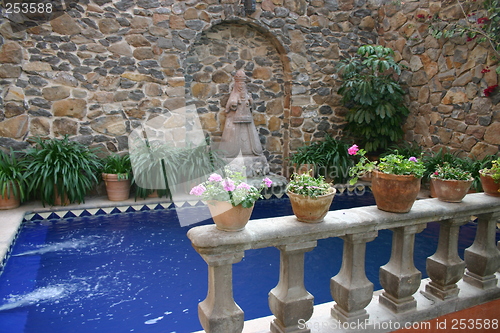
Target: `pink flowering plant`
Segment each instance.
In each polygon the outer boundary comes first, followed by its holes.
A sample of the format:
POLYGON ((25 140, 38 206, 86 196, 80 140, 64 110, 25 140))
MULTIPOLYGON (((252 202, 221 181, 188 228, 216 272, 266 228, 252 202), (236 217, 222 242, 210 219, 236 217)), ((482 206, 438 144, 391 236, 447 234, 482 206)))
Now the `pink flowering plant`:
POLYGON ((425 167, 421 159, 414 157, 407 158, 401 155, 395 154, 390 154, 381 158, 379 162, 368 160, 365 155, 366 153, 363 149, 359 149, 357 145, 354 145, 349 148, 348 153, 353 156, 360 156, 359 162, 349 170, 349 175, 354 178, 350 179, 350 184, 353 185, 358 181, 358 177, 362 177, 366 174, 375 170, 388 174, 403 175, 413 175, 418 178, 422 177, 425 171, 425 167))
POLYGON ((312 176, 312 170, 310 170, 306 173, 300 174, 295 173, 291 176, 291 180, 287 186, 287 191, 300 195, 307 196, 313 198, 331 193, 332 189, 331 185, 325 181, 323 176, 315 177, 312 176))
POLYGON ((214 173, 209 176, 208 180, 192 188, 190 192, 191 195, 200 196, 206 201, 225 201, 230 203, 234 206, 242 205, 244 208, 248 208, 252 207, 255 201, 262 197, 261 192, 264 188, 268 188, 272 185, 272 181, 267 177, 262 180, 262 185, 258 188, 245 182, 245 178, 241 172, 228 169, 227 167, 224 171, 224 175, 221 175, 214 173))

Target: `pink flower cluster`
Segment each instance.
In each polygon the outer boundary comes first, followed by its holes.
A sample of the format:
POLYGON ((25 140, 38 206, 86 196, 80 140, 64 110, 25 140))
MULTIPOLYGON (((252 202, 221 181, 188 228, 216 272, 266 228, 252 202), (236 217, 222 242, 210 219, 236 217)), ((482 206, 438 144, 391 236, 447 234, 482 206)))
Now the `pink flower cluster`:
POLYGON ((355 144, 351 146, 348 150, 348 154, 351 155, 356 155, 359 150, 359 147, 355 144))
POLYGON ((230 179, 224 179, 222 182, 224 190, 230 192, 230 191, 234 191, 236 187, 235 186, 234 182, 230 179))
POLYGON ((265 186, 269 188, 269 186, 270 188, 272 184, 272 180, 267 177, 263 179, 263 181, 265 184, 265 186))
POLYGON ((206 190, 206 188, 202 185, 197 185, 191 189, 190 194, 191 195, 201 196, 206 190))

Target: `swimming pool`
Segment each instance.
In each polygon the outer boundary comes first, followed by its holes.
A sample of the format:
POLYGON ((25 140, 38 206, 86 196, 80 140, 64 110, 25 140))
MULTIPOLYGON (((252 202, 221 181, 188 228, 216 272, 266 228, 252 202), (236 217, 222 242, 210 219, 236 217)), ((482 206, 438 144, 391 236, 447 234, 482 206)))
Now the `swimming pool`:
MULTIPOLYGON (((25 223, 0 279, 0 332, 111 332, 193 332, 201 329, 197 316, 197 304, 205 298, 207 290, 207 265, 191 246, 185 234, 190 227, 180 227, 176 212, 173 208, 149 211, 41 221, 25 223)), ((246 251, 243 261, 233 265, 234 299, 244 310, 246 320, 271 314, 267 302, 267 293, 278 283, 279 269, 279 251, 274 248, 246 251)), ((339 272, 342 255, 342 240, 334 238, 318 241, 317 248, 306 254, 305 281, 307 290, 314 295, 316 304, 331 301, 328 280, 339 272)), ((367 244, 367 276, 379 290, 378 268, 389 260, 391 247, 391 231, 383 230, 375 241, 367 244)), ((439 225, 433 223, 423 232, 417 235, 415 245, 415 264, 425 277, 425 258, 435 252, 439 225)), ((288 199, 258 200, 252 218, 288 215, 292 214, 288 199)), ((373 204, 373 197, 369 193, 362 196, 337 195, 332 205, 332 210, 373 204)), ((473 241, 475 227, 472 223, 461 228, 460 255, 473 241)), ((186 216, 206 213, 207 207, 188 207, 180 210, 186 216)))

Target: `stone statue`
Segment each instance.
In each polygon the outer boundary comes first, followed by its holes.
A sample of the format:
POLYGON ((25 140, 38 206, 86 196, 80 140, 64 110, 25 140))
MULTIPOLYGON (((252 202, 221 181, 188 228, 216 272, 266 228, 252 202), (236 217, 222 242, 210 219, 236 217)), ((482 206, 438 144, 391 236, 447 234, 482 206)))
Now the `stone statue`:
POLYGON ((222 138, 219 148, 225 155, 226 159, 233 160, 239 156, 243 159, 247 176, 252 177, 269 173, 269 167, 267 160, 263 154, 263 149, 255 126, 253 121, 252 110, 252 105, 253 101, 247 90, 245 81, 247 77, 242 69, 236 72, 234 79, 234 86, 227 103, 225 111, 226 115, 225 126, 223 131, 222 138))

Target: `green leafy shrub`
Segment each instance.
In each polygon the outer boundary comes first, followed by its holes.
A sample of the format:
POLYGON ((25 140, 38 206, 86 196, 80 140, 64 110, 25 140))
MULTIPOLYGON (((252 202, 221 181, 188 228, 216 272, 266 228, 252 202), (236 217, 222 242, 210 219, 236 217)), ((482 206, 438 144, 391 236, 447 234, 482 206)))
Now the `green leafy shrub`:
POLYGON ((40 197, 43 205, 47 204, 51 205, 55 205, 56 191, 63 199, 66 195, 70 203, 77 202, 84 202, 84 198, 87 193, 98 181, 97 173, 101 170, 102 166, 101 162, 93 150, 76 141, 70 141, 67 135, 63 139, 52 138, 48 139, 36 138, 34 140, 36 144, 33 148, 27 150, 26 154, 28 161, 26 177, 29 181, 29 192, 40 197))
POLYGON ((19 198, 23 200, 25 196, 25 191, 27 183, 25 178, 26 166, 22 158, 17 158, 13 150, 11 150, 9 154, 1 150, 0 151, 0 195, 5 195, 9 200, 12 195, 19 198), (11 186, 12 182, 17 182, 18 186, 11 186))
POLYGON ((339 63, 338 70, 342 83, 338 91, 342 98, 343 104, 350 109, 346 116, 346 131, 351 135, 359 139, 364 149, 369 152, 387 148, 393 142, 400 140, 403 136, 402 124, 409 111, 404 102, 405 91, 394 77, 401 74, 402 66, 395 62, 393 49, 381 46, 365 45, 360 47, 354 56, 343 60, 339 63))
POLYGON ((102 172, 109 174, 117 174, 119 179, 129 179, 131 176, 131 172, 132 168, 129 154, 121 155, 114 153, 105 158, 103 162, 102 172))
POLYGON ((322 177, 333 179, 335 183, 343 183, 347 182, 349 169, 354 164, 348 153, 348 144, 342 141, 327 135, 323 141, 314 142, 307 146, 303 146, 298 148, 296 153, 291 156, 290 161, 299 165, 310 164, 314 165, 315 174, 324 176, 322 177))

